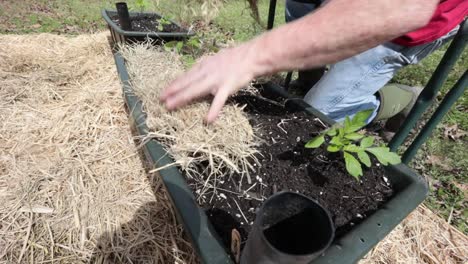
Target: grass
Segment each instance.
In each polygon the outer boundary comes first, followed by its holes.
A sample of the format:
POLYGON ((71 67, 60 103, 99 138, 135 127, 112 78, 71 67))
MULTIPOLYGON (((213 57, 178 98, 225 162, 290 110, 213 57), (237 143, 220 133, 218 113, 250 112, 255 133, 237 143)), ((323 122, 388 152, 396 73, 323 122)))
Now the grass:
MULTIPOLYGON (((468 204, 467 200, 468 194, 468 162, 468 152, 466 152, 467 138, 466 136, 453 140, 448 137, 444 133, 449 126, 457 125, 459 132, 468 131, 468 95, 465 93, 455 104, 435 130, 432 135, 421 149, 415 158, 412 165, 423 175, 430 180, 430 195, 425 203, 445 219, 449 221, 465 234, 468 234, 468 226, 466 220, 468 217, 468 204)), ((423 60, 420 64, 406 67, 396 75, 393 81, 407 85, 418 86, 424 86, 431 76, 447 49, 448 45, 446 45, 423 60)), ((435 105, 442 100, 444 96, 465 71, 468 64, 468 53, 465 49, 461 57, 457 62, 437 96, 435 105)))
MULTIPOLYGON (((261 26, 258 25, 251 16, 249 6, 243 1, 230 1, 225 4, 223 9, 221 9, 219 14, 214 21, 216 25, 224 31, 232 33, 232 38, 237 41, 245 41, 250 39, 264 31, 261 26)), ((284 11, 284 1, 278 1, 275 16, 275 25, 285 24, 284 11)), ((259 11, 262 25, 266 25, 268 13, 269 1, 262 0, 259 5, 259 11)))
MULTIPOLYGON (((20 34, 49 32, 56 33, 78 34, 84 32, 94 32, 105 28, 105 24, 101 17, 100 10, 104 8, 114 8, 115 1, 109 0, 85 0, 81 1, 67 0, 54 0, 50 1, 44 0, 23 0, 21 1, 2 1, 0 7, 0 33, 9 33, 20 34)), ((135 0, 126 1, 130 7, 136 8, 135 0)), ((153 2, 149 2, 148 8, 155 6, 153 2)))
MULTIPOLYGON (((428 81, 448 47, 448 45, 446 45, 423 60, 420 64, 407 67, 402 70, 394 79, 395 82, 415 86, 424 86, 428 81)), ((468 98, 466 95, 461 97, 454 108, 450 112, 445 119, 447 124, 458 124, 462 130, 468 130, 468 117, 467 113, 468 107, 468 98)), ((447 92, 452 87, 465 71, 468 64, 468 53, 465 51, 451 72, 448 78, 437 97, 439 102, 447 92)))
MULTIPOLYGON (((468 163, 468 153, 464 150, 467 143, 467 136, 454 140, 449 139, 444 133, 447 127, 457 124, 459 131, 468 131, 468 97, 465 93, 454 106, 416 157, 413 163, 413 167, 430 179, 431 194, 425 203, 431 208, 466 234, 468 230, 467 224, 464 220, 468 218, 467 199, 468 193, 468 163)), ((0 33, 15 34, 22 34, 48 32, 63 34, 78 34, 84 32, 92 32, 105 29, 105 25, 100 16, 100 9, 114 7, 114 1, 106 0, 89 0, 79 1, 67 0, 39 1, 25 0, 21 1, 1 1, 0 10, 0 33)), ((255 23, 244 1, 225 1, 223 7, 218 10, 214 8, 204 9, 199 5, 190 5, 189 9, 183 0, 147 0, 147 10, 156 10, 164 15, 182 22, 187 25, 194 21, 204 21, 204 26, 200 27, 200 38, 207 43, 225 43, 231 41, 239 42, 250 39, 263 31, 262 27, 255 23), (206 17, 213 18, 211 22, 207 21, 206 17)), ((443 47, 417 65, 407 67, 398 73, 392 81, 402 84, 424 86, 427 82, 444 53, 447 47, 443 47)), ((457 63, 438 96, 437 101, 441 100, 446 93, 466 69, 468 62, 468 54, 466 49, 461 58, 457 63)), ((277 6, 275 24, 284 24, 284 0, 279 0, 277 6)), ((266 24, 269 0, 261 0, 259 8, 263 23, 266 24)), ((127 1, 130 7, 136 10, 135 0, 127 1)), ((206 52, 216 51, 210 44, 206 52)))

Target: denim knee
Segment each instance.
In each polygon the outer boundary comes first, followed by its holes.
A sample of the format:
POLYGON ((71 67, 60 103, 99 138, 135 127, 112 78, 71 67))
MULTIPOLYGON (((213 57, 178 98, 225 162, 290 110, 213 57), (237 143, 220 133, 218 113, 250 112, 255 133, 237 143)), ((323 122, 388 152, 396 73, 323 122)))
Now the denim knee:
POLYGON ((302 17, 306 15, 311 12, 318 7, 316 4, 312 3, 303 3, 297 2, 293 0, 286 0, 285 9, 285 14, 286 22, 290 22, 294 20, 302 17))
POLYGON ((358 103, 354 102, 349 104, 344 103, 337 105, 332 109, 327 109, 323 108, 322 109, 323 105, 312 102, 311 106, 318 110, 324 114, 331 119, 337 122, 341 122, 344 121, 345 117, 348 116, 351 118, 357 113, 361 111, 366 110, 373 109, 374 111, 368 119, 366 123, 370 123, 376 116, 380 105, 380 101, 377 97, 372 95, 358 103))

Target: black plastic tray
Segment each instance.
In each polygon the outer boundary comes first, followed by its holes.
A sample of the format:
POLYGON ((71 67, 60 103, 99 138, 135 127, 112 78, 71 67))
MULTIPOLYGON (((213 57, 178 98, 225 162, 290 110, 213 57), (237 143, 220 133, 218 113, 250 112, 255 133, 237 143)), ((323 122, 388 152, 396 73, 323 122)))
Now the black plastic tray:
MULTIPOLYGON (((393 185, 395 194, 391 199, 384 204, 381 208, 334 242, 323 255, 312 262, 314 264, 337 263, 355 263, 360 259, 381 240, 424 200, 428 191, 427 184, 425 180, 404 164, 393 166, 387 166, 386 175, 393 185)), ((170 197, 179 221, 183 226, 195 249, 203 263, 232 263, 204 211, 197 205, 196 201, 183 176, 177 167, 172 166, 158 171, 170 197)), ((117 52, 114 56, 118 72, 122 83, 125 102, 129 110, 131 124, 141 136, 148 132, 145 115, 142 111, 141 102, 134 94, 130 82, 124 59, 117 52)), ((150 140, 144 146, 145 157, 156 169, 174 162, 161 145, 155 140, 150 140)), ((274 93, 286 95, 280 87, 270 84, 264 87, 274 93)), ((318 117, 323 116, 313 108, 308 108, 304 110, 318 117)))
MULTIPOLYGON (((163 41, 182 40, 194 35, 195 33, 191 31, 184 29, 178 24, 172 21, 171 22, 175 25, 184 30, 184 32, 152 32, 130 31, 126 31, 121 29, 111 18, 112 16, 117 15, 117 11, 104 9, 101 13, 103 18, 107 22, 111 35, 114 44, 133 42, 144 41, 148 38, 157 41, 163 41)), ((161 15, 157 13, 153 12, 130 12, 130 18, 139 15, 143 14, 150 15, 154 15, 161 18, 161 15)))

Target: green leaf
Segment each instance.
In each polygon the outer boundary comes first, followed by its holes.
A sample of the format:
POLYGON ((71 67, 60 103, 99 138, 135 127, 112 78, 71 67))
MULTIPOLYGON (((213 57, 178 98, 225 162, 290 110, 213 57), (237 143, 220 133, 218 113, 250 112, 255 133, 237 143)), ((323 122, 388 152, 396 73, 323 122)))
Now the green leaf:
POLYGON ((318 135, 318 136, 312 139, 308 142, 306 143, 305 147, 308 148, 317 148, 321 146, 324 143, 325 139, 323 133, 322 135, 318 135))
POLYGON ((341 128, 338 128, 338 136, 341 138, 343 138, 345 134, 345 131, 343 127, 339 127, 341 128))
POLYGON ((371 161, 369 156, 366 152, 361 150, 357 152, 358 157, 361 162, 368 167, 371 167, 371 161))
POLYGON ((366 125, 364 124, 353 124, 349 126, 345 131, 346 133, 350 133, 358 131, 366 125))
POLYGON ((330 140, 330 144, 333 144, 339 146, 343 146, 344 144, 344 143, 341 139, 340 137, 336 136, 334 137, 330 140))
POLYGON ((200 48, 200 45, 201 41, 197 38, 192 38, 187 42, 187 46, 188 45, 195 48, 200 48))
MULTIPOLYGON (((366 125, 366 122, 369 117, 373 112, 374 110, 372 109, 368 109, 370 110, 364 110, 359 112, 355 114, 349 125, 345 127, 345 132, 348 133, 355 132, 359 130, 366 125)), ((345 118, 345 122, 346 124, 346 120, 345 118)))
POLYGON ((401 158, 397 153, 389 151, 389 152, 386 156, 386 158, 389 164, 394 165, 402 163, 401 158))
POLYGON ((334 145, 330 145, 327 147, 327 151, 332 152, 336 152, 340 151, 342 147, 340 146, 334 145))
POLYGON ((326 135, 330 136, 332 137, 337 135, 337 129, 335 128, 331 128, 326 131, 326 135))
POLYGON ((346 167, 347 170, 351 175, 357 179, 359 179, 359 177, 363 175, 361 164, 359 162, 354 156, 346 152, 344 152, 344 155, 346 167))
POLYGON ((360 145, 361 147, 366 148, 371 147, 373 145, 374 141, 374 137, 368 136, 361 140, 360 145))
POLYGON ((439 188, 437 192, 438 196, 443 196, 445 193, 443 188, 439 188))
POLYGON ((175 47, 179 41, 170 41, 164 44, 164 46, 168 48, 172 48, 171 49, 175 47))
POLYGON ((341 142, 345 145, 348 145, 352 143, 352 141, 348 139, 344 138, 340 140, 342 141, 341 142))
POLYGON ((347 117, 346 115, 344 123, 344 128, 346 132, 347 128, 351 126, 351 121, 348 115, 347 117))
POLYGON ((347 134, 346 133, 345 138, 352 140, 358 140, 364 137, 364 135, 354 132, 353 133, 347 134))
POLYGON ((352 124, 355 125, 365 125, 367 120, 372 114, 374 111, 374 109, 369 109, 361 111, 357 113, 356 113, 351 121, 352 124))
POLYGON ((196 60, 191 56, 185 56, 183 57, 185 62, 188 67, 191 67, 194 63, 195 65, 196 60))
POLYGON ((180 41, 176 44, 176 47, 175 47, 178 53, 180 53, 183 47, 183 43, 184 42, 180 41))
POLYGON ((352 144, 344 146, 343 150, 345 151, 352 152, 357 152, 362 151, 362 148, 354 144, 352 144))
POLYGON ((365 150, 371 153, 384 165, 393 164, 397 164, 401 163, 401 160, 399 155, 390 151, 391 150, 387 147, 374 147, 372 148, 368 148, 365 150))
POLYGON ((148 3, 144 0, 136 0, 135 3, 135 5, 141 10, 139 11, 143 11, 148 5, 148 3))
POLYGON ((372 148, 368 148, 365 150, 373 154, 379 161, 381 163, 384 165, 388 165, 388 163, 386 159, 385 160, 385 155, 389 150, 389 148, 381 147, 376 147, 372 148))

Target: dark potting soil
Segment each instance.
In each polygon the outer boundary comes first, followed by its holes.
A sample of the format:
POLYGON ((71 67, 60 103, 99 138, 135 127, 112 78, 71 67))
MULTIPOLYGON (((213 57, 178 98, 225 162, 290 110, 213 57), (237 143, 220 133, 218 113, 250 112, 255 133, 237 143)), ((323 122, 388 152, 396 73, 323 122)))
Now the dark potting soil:
MULTIPOLYGON (((141 14, 130 17, 132 29, 129 31, 148 32, 185 32, 185 30, 176 25, 172 23, 163 25, 162 30, 158 29, 160 22, 160 17, 156 15, 146 14, 141 14)), ((120 27, 120 22, 117 15, 113 15, 115 16, 111 16, 112 21, 120 27)))
MULTIPOLYGON (((258 147, 260 153, 256 156, 259 162, 255 171, 250 173, 251 183, 247 183, 245 177, 240 186, 240 175, 234 175, 219 183, 217 194, 208 194, 199 203, 205 209, 210 220, 228 250, 230 246, 232 229, 237 229, 240 233, 244 243, 255 217, 255 213, 264 200, 276 192, 286 190, 300 193, 316 200, 329 211, 336 227, 336 237, 340 236, 376 210, 392 195, 392 189, 384 173, 382 166, 374 166, 370 168, 363 168, 364 176, 358 181, 347 173, 342 157, 336 153, 328 153, 324 148, 312 149, 304 148, 305 143, 325 128, 321 122, 308 114, 301 112, 292 113, 285 110, 281 104, 255 96, 240 94, 230 99, 230 103, 246 105, 245 110, 248 114, 252 125, 259 128, 257 135, 265 142, 258 147), (235 193, 247 193, 246 198, 235 193)), ((190 186, 195 186, 195 182, 188 180, 190 186)))

